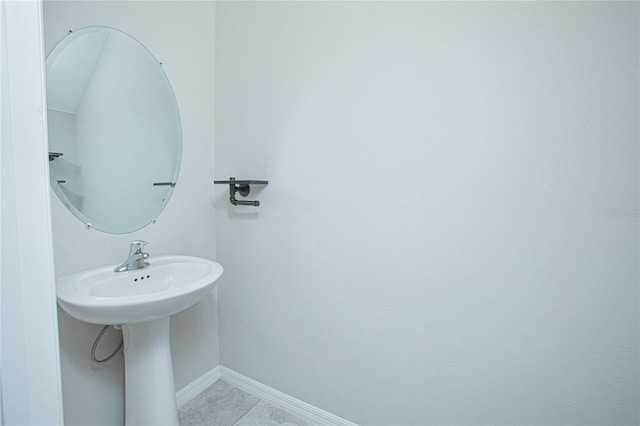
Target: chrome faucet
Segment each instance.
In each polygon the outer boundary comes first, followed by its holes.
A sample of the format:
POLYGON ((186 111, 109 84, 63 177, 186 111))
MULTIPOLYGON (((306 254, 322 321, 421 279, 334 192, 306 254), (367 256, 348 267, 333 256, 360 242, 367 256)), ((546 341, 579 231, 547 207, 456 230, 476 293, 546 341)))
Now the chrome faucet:
POLYGON ((143 251, 144 247, 149 243, 141 240, 136 240, 132 242, 131 241, 129 254, 127 260, 119 266, 114 269, 114 272, 122 272, 137 269, 143 268, 149 266, 149 262, 144 262, 149 258, 149 254, 143 251))

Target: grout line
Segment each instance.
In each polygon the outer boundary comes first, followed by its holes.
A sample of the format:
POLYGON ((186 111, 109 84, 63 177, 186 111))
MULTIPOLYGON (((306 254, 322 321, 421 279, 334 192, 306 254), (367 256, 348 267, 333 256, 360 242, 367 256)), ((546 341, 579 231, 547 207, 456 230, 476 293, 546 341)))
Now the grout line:
MULTIPOLYGON (((246 416, 246 414, 254 408, 258 403, 262 401, 263 400, 258 399, 251 407, 246 410, 238 420, 232 424, 232 426, 237 425, 237 424, 242 418, 246 416)), ((236 388, 235 386, 232 387, 236 388)))

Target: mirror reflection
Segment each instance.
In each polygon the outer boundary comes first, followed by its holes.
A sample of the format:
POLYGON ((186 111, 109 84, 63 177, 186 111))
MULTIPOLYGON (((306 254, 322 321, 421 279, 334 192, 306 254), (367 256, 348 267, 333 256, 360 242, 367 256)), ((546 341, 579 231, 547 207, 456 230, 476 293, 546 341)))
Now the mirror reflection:
POLYGON ((61 202, 80 220, 96 229, 111 233, 128 233, 142 228, 154 220, 167 204, 177 180, 181 156, 182 137, 178 107, 169 82, 161 66, 146 48, 130 36, 111 28, 91 27, 71 33, 54 48, 46 59, 46 72, 51 186, 61 202))

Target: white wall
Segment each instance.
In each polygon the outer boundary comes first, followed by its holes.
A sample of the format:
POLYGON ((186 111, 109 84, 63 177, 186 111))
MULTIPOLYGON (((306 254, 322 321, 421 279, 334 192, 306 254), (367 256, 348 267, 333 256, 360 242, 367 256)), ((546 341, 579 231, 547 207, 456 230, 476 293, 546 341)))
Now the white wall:
MULTIPOLYGON (((213 149, 214 125, 214 7, 212 2, 116 2, 60 2, 46 0, 44 6, 45 43, 47 52, 71 30, 89 26, 109 26, 128 33, 146 46, 163 65, 175 93, 181 114, 183 130, 183 154, 181 171, 175 191, 167 207, 157 219, 157 223, 132 234, 112 235, 84 228, 83 224, 69 213, 56 198, 53 202, 54 247, 56 274, 60 276, 96 266, 119 263, 126 258, 130 240, 139 239, 149 240, 148 250, 152 256, 163 254, 184 254, 216 259, 214 212, 212 205, 214 172, 213 149)), ((105 367, 92 367, 89 357, 91 346, 101 327, 81 323, 60 312, 60 332, 66 424, 123 424, 123 364, 121 355, 105 367)), ((171 318, 172 349, 176 387, 179 389, 219 364, 217 312, 217 295, 214 293, 196 306, 171 318)), ((106 341, 102 350, 106 356, 120 337, 115 334, 106 341)))
POLYGON ((43 45, 40 4, 36 2, 0 2, 0 196, 0 254, 1 332, 0 397, 2 406, 0 423, 10 425, 48 425, 63 424, 62 395, 59 362, 59 352, 52 251, 50 204, 48 189, 44 89, 43 45))
POLYGON ((216 2, 216 178, 269 179, 269 186, 250 196, 263 202, 259 208, 229 206, 225 187, 217 188, 217 251, 226 271, 219 284, 221 364, 256 380, 359 424, 635 424, 639 423, 638 154, 638 3, 583 2, 216 2))

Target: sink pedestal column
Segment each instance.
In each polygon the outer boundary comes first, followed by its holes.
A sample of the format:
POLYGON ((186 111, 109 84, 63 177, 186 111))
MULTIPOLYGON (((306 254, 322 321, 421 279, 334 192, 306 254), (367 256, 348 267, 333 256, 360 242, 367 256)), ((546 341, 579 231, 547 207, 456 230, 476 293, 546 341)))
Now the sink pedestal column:
POLYGON ((169 340, 170 328, 170 316, 153 321, 136 324, 124 324, 122 327, 124 338, 125 374, 125 425, 179 425, 178 419, 176 397, 169 340))

